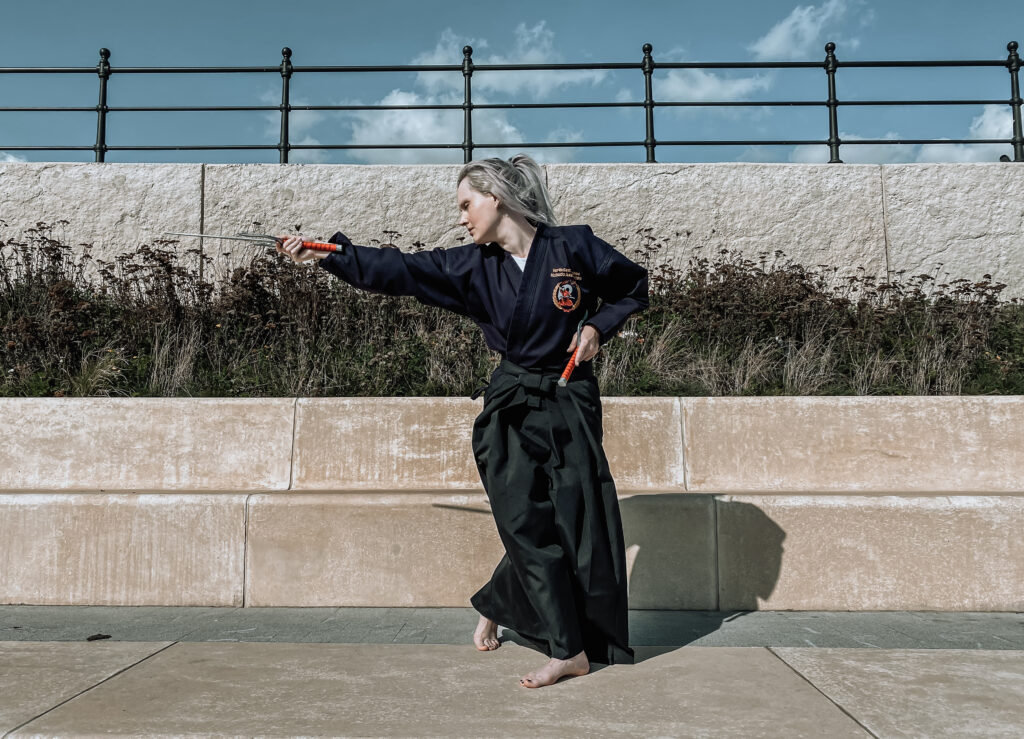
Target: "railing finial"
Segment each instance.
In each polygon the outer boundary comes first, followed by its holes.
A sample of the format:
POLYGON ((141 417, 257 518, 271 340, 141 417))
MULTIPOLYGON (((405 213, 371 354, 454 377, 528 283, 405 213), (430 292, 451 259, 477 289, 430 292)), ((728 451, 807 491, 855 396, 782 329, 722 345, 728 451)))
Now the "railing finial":
POLYGON ((107 148, 105 135, 106 117, 108 111, 107 100, 107 82, 111 73, 109 61, 111 54, 110 50, 104 47, 99 49, 100 60, 97 66, 97 72, 100 82, 98 103, 96 108, 97 112, 97 135, 94 150, 96 162, 104 162, 107 148))
POLYGON ((289 82, 293 71, 293 66, 291 62, 292 50, 287 46, 282 48, 282 60, 280 68, 282 79, 282 95, 280 108, 281 116, 280 136, 279 143, 279 163, 288 163, 290 147, 289 132, 289 124, 290 102, 289 82))
POLYGON ((829 137, 828 141, 830 152, 829 163, 842 163, 839 154, 840 139, 838 129, 837 116, 838 100, 836 96, 836 90, 835 75, 838 64, 837 59, 834 53, 837 44, 830 41, 825 44, 826 57, 824 65, 828 82, 828 96, 827 105, 829 113, 829 137))
POLYGON ((473 155, 472 122, 472 111, 471 80, 474 67, 472 59, 472 48, 469 44, 462 48, 464 58, 462 68, 464 79, 464 101, 463 105, 464 115, 464 140, 462 146, 464 154, 464 164, 472 161, 473 155))
POLYGON ((1015 40, 1007 43, 1008 57, 1007 64, 1011 79, 1011 97, 1010 101, 1013 130, 1011 142, 1013 147, 1015 162, 1024 162, 1024 128, 1022 128, 1022 102, 1019 83, 1020 58, 1017 52, 1018 44, 1015 40))
POLYGON ((646 163, 656 163, 655 154, 656 140, 654 136, 654 102, 652 88, 652 76, 655 65, 652 55, 653 46, 649 43, 645 43, 642 48, 644 55, 641 67, 644 75, 645 85, 645 98, 644 102, 645 114, 645 139, 646 163))

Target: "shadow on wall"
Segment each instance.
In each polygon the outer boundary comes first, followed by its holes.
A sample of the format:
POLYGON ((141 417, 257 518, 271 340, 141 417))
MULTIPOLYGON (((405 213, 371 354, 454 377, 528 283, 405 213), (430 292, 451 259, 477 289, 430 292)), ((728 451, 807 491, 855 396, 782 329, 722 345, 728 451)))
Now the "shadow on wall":
POLYGON ((767 599, 773 591, 780 573, 785 532, 759 508, 751 504, 727 500, 719 496, 687 493, 638 494, 619 499, 627 556, 630 609, 706 610, 729 609, 758 610, 760 601, 767 599))
POLYGON ((723 621, 735 617, 736 612, 759 610, 759 604, 771 595, 779 579, 786 533, 759 508, 752 504, 728 500, 720 496, 684 493, 635 494, 619 500, 625 538, 630 609, 648 610, 699 611, 672 640, 674 645, 682 646, 717 630, 723 621))

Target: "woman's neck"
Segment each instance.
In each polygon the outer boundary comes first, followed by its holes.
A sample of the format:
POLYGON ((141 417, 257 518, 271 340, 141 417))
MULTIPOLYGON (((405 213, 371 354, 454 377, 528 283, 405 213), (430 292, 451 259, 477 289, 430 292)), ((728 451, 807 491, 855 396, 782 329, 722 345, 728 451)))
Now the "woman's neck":
POLYGON ((524 217, 517 215, 508 215, 499 225, 496 241, 506 252, 518 257, 527 257, 535 235, 537 228, 530 224, 524 217))

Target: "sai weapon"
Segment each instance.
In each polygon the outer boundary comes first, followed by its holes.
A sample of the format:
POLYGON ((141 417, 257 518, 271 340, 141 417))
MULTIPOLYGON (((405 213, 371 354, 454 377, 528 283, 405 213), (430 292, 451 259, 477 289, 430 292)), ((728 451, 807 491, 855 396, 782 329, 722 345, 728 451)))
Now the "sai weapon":
POLYGON ((576 348, 568 362, 562 374, 557 382, 558 387, 565 387, 577 363, 581 348, 580 344, 583 326, 589 315, 589 311, 585 311, 583 318, 579 323, 576 335, 576 348))
MULTIPOLYGON (((268 247, 283 244, 283 239, 267 234, 245 233, 239 233, 234 236, 222 236, 206 234, 165 232, 163 236, 180 236, 245 241, 268 247)), ((337 244, 313 241, 302 241, 302 246, 310 250, 331 252, 340 250, 342 246, 337 244)))

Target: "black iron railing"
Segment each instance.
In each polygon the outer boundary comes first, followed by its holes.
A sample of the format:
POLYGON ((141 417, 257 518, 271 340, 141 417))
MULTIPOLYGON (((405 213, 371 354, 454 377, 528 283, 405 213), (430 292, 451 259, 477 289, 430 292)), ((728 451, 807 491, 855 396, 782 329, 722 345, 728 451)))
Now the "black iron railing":
POLYGON ((111 67, 109 49, 101 49, 98 66, 81 68, 0 68, 0 74, 98 74, 99 98, 96 107, 32 107, 0 106, 0 112, 96 112, 97 120, 95 146, 25 146, 0 144, 0 151, 94 151, 96 162, 103 162, 110 151, 278 150, 280 163, 288 163, 290 151, 343 149, 462 149, 465 163, 472 160, 474 149, 566 147, 644 146, 647 162, 655 162, 656 146, 761 145, 828 145, 831 163, 840 163, 840 145, 1011 144, 1015 163, 1024 161, 1024 135, 1022 131, 1018 44, 1010 41, 1006 60, 905 61, 840 61, 835 54, 835 43, 828 42, 824 62, 655 63, 651 44, 644 44, 640 63, 574 64, 473 64, 471 46, 464 46, 462 65, 326 66, 293 66, 291 50, 286 46, 279 66, 259 67, 111 67), (845 106, 973 105, 994 104, 1010 106, 1012 114, 1012 139, 860 139, 840 141, 837 110, 845 106), (463 143, 409 144, 294 144, 289 141, 289 115, 296 111, 421 110, 461 110, 465 113, 463 143), (113 112, 274 111, 280 112, 280 136, 278 144, 252 145, 136 146, 112 145, 107 141, 107 116, 113 112), (645 112, 645 135, 642 141, 535 142, 531 143, 475 142, 472 135, 473 111, 481 109, 609 108, 642 107, 645 112), (734 106, 740 107, 815 106, 828 108, 828 139, 820 140, 656 140, 654 108, 734 106), (837 97, 836 74, 840 68, 886 68, 915 67, 1004 67, 1010 74, 1010 95, 1009 99, 959 100, 841 100, 837 97), (292 76, 305 73, 458 72, 463 73, 465 94, 463 104, 383 105, 291 105, 289 87, 292 76), (280 73, 281 81, 281 105, 231 106, 107 106, 107 87, 111 76, 127 74, 217 74, 221 73, 280 73), (651 81, 656 69, 795 69, 824 69, 827 80, 827 98, 823 101, 654 101, 651 81), (616 102, 473 104, 472 76, 493 71, 555 71, 559 70, 639 70, 644 76, 644 102, 616 102))

